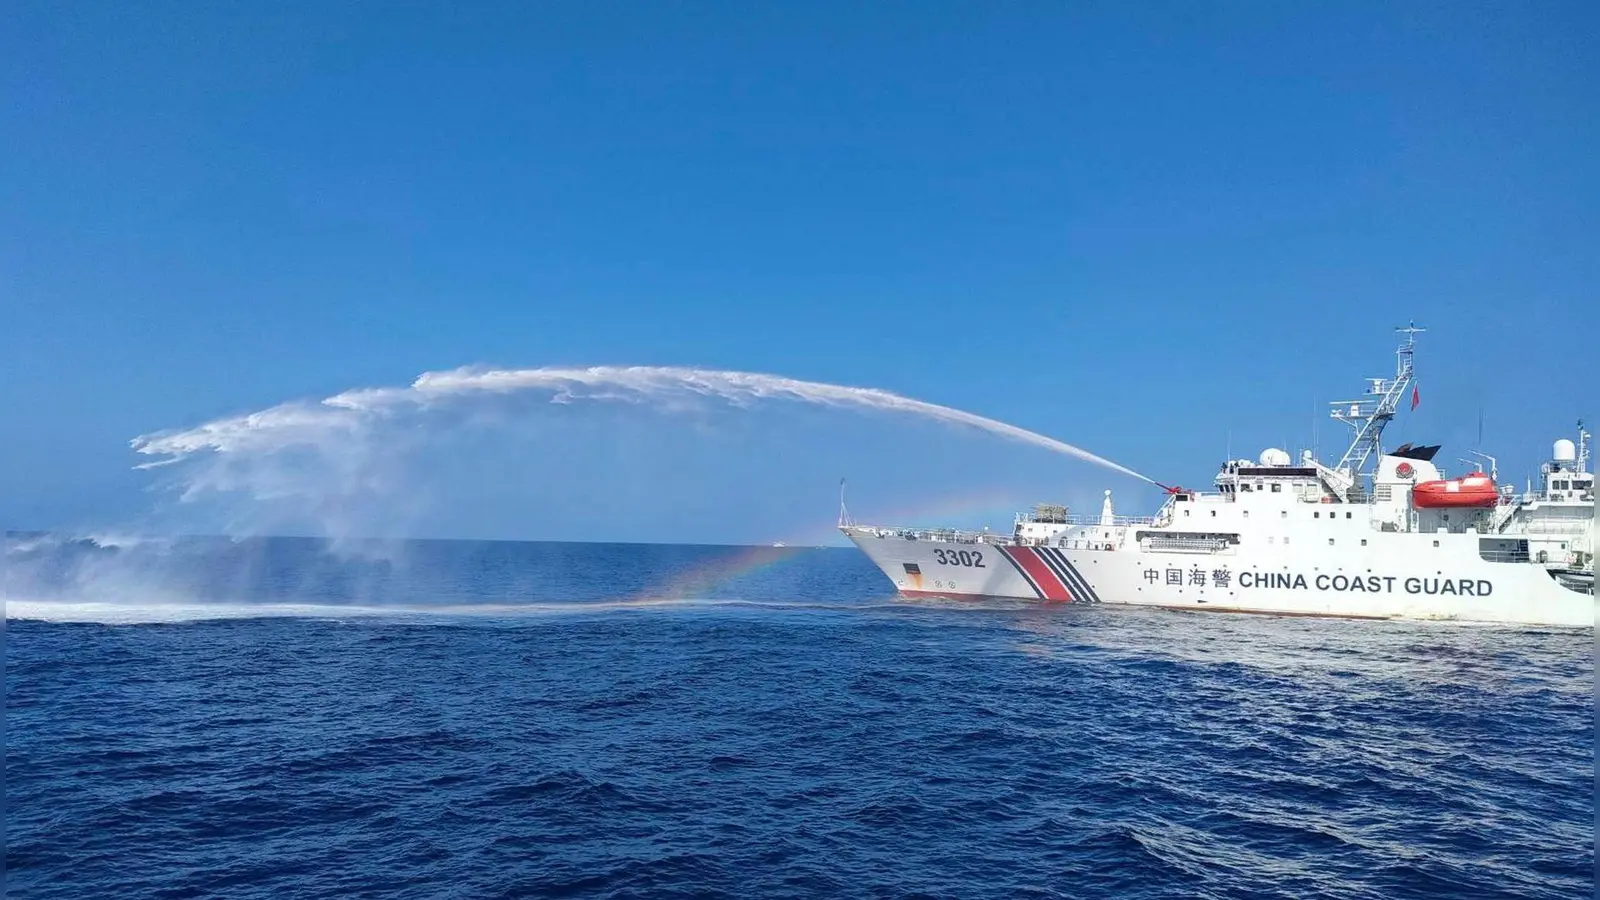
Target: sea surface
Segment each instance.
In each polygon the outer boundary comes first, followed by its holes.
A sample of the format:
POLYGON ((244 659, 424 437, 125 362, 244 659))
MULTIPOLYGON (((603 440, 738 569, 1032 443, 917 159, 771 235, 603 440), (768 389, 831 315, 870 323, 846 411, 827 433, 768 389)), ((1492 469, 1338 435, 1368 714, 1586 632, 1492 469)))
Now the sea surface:
POLYGON ((299 539, 142 541, 10 535, 6 549, 6 895, 11 898, 851 897, 1278 898, 1586 898, 1594 895, 1594 643, 1590 632, 1256 617, 1096 606, 902 601, 855 550, 461 542, 331 543, 299 539))

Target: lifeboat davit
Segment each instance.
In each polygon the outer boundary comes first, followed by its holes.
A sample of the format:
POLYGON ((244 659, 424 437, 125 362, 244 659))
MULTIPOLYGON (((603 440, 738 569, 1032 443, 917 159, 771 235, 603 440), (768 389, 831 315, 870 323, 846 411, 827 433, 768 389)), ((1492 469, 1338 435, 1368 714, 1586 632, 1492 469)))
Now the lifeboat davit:
POLYGON ((1430 481, 1416 484, 1412 491, 1414 505, 1418 508, 1483 508, 1495 506, 1498 502, 1498 492, 1494 481, 1483 472, 1474 472, 1462 478, 1430 481))

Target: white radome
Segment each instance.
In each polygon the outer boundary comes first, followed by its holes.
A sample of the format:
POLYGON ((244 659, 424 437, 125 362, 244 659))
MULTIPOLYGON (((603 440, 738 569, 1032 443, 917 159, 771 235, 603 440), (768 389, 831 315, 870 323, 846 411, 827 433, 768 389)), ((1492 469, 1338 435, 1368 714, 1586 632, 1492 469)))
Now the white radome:
POLYGON ((1259 464, 1266 467, 1281 467, 1290 465, 1291 457, 1289 453, 1281 449, 1275 448, 1267 448, 1262 451, 1259 457, 1259 464))

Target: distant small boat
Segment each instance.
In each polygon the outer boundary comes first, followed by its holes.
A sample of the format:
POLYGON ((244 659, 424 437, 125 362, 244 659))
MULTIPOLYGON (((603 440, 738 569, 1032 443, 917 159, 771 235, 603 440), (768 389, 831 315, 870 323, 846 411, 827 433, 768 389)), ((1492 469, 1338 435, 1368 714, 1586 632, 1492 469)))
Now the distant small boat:
POLYGON ((787 547, 785 543, 781 541, 776 541, 771 546, 776 548, 780 548, 787 547))

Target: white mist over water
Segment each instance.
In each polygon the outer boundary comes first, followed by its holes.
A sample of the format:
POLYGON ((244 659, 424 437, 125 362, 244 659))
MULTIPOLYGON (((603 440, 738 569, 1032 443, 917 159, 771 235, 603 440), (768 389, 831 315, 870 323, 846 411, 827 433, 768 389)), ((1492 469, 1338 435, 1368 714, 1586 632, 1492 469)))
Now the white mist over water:
MULTIPOLYGON (((559 513, 559 497, 632 498, 620 475, 642 459, 648 475, 695 479, 675 456, 685 445, 663 446, 666 434, 627 429, 620 470, 610 460, 587 467, 570 464, 565 457, 594 454, 607 458, 597 441, 615 441, 617 421, 586 419, 582 407, 635 409, 664 415, 673 434, 707 424, 704 413, 802 404, 818 408, 879 412, 965 429, 1078 459, 1148 482, 1147 477, 1064 441, 972 413, 877 390, 785 378, 768 374, 667 367, 470 369, 425 373, 408 386, 350 390, 320 401, 294 401, 186 429, 138 436, 131 446, 148 460, 139 468, 163 470, 183 500, 221 499, 219 506, 188 510, 176 517, 190 528, 215 510, 226 521, 201 524, 198 531, 214 533, 216 527, 242 541, 252 535, 313 532, 328 542, 318 565, 336 565, 348 596, 335 606, 280 579, 309 578, 304 572, 273 576, 271 597, 252 596, 274 556, 264 545, 219 552, 235 567, 213 571, 197 548, 127 534, 84 535, 68 553, 45 546, 61 536, 8 542, 7 561, 15 589, 7 598, 7 617, 123 622, 180 620, 238 615, 359 615, 367 611, 398 610, 401 598, 390 596, 390 563, 405 569, 406 544, 372 539, 378 531, 402 535, 418 522, 433 523, 423 510, 474 509, 473 498, 459 492, 483 489, 492 492, 498 504, 548 518, 559 513), (577 490, 559 495, 555 514, 538 491, 505 504, 506 480, 571 483, 577 490)), ((428 596, 429 609, 483 612, 428 596)), ((699 476, 737 483, 714 463, 699 476)), ((793 477, 794 463, 775 462, 768 468, 793 477)), ((738 440, 720 428, 708 432, 738 440)))

